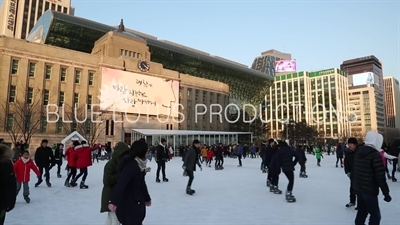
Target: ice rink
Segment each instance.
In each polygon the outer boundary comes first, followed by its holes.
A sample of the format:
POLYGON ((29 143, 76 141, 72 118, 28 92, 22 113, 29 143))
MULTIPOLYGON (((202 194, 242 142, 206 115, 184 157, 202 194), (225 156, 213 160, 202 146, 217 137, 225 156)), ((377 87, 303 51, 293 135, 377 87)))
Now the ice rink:
MULTIPOLYGON (((299 178, 299 165, 296 166, 295 176, 294 195, 297 199, 297 203, 286 203, 284 195, 271 194, 265 184, 265 175, 259 170, 260 164, 260 158, 253 159, 247 158, 243 160, 243 167, 237 167, 237 159, 225 159, 225 170, 219 171, 204 166, 203 171, 198 170, 195 174, 195 178, 192 188, 196 190, 195 195, 191 196, 185 194, 187 178, 182 176, 182 162, 180 158, 175 158, 167 163, 167 171, 168 183, 155 183, 156 162, 147 163, 153 170, 145 177, 152 200, 152 206, 147 208, 147 216, 143 225, 220 225, 224 224, 251 225, 280 224, 319 225, 327 224, 336 225, 352 225, 356 214, 355 209, 346 209, 345 204, 349 202, 349 180, 342 168, 335 168, 336 156, 324 156, 321 167, 317 167, 315 157, 311 155, 307 155, 308 160, 307 167, 308 178, 299 178)), ((106 161, 100 161, 89 168, 89 175, 87 181, 90 189, 68 188, 63 186, 66 173, 63 169, 63 178, 57 178, 55 168, 51 172, 52 176, 51 181, 53 185, 50 189, 43 183, 39 188, 33 188, 36 181, 34 173, 31 174, 30 190, 31 203, 27 204, 23 199, 21 190, 14 210, 7 214, 6 224, 15 225, 88 225, 92 224, 101 225, 105 222, 106 214, 100 214, 100 204, 103 170, 106 161)), ((381 225, 400 225, 400 182, 395 183, 388 181, 393 200, 389 203, 383 202, 383 195, 379 196, 382 218, 381 225)), ((285 191, 287 183, 286 177, 281 173, 280 178, 280 190, 285 191)))

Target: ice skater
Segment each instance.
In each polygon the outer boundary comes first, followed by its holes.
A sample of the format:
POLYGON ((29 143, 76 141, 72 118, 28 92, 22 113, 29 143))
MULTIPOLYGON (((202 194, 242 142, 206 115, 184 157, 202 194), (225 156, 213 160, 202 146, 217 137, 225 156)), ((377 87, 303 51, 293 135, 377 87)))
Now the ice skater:
POLYGON ((299 145, 296 149, 296 152, 298 156, 298 162, 300 166, 300 172, 299 177, 302 178, 306 178, 309 176, 306 173, 306 165, 307 159, 305 154, 304 147, 299 145))
POLYGON ((30 193, 29 189, 30 173, 31 170, 35 172, 35 173, 39 178, 40 174, 39 170, 37 167, 34 163, 32 159, 31 161, 30 155, 28 150, 24 150, 21 157, 15 162, 14 167, 14 171, 16 175, 17 187, 17 191, 16 195, 18 195, 21 188, 23 185, 23 196, 26 203, 30 203, 31 199, 29 197, 30 193))
POLYGON ((321 166, 321 159, 323 158, 323 154, 321 148, 318 146, 317 145, 314 149, 315 154, 317 161, 317 166, 321 166))
POLYGON ((43 139, 40 147, 36 149, 35 155, 34 160, 35 158, 35 162, 38 167, 40 172, 40 176, 38 176, 38 180, 36 184, 35 183, 35 187, 38 187, 43 181, 42 177, 43 173, 44 170, 45 174, 45 177, 47 186, 51 188, 50 177, 50 171, 53 166, 54 168, 55 162, 54 155, 52 150, 48 145, 48 140, 44 139, 43 139))
POLYGON ((288 202, 296 202, 296 198, 294 197, 292 193, 294 184, 294 175, 295 165, 297 164, 298 160, 298 156, 294 150, 289 146, 289 140, 284 140, 286 141, 280 141, 279 144, 279 149, 277 153, 276 152, 277 166, 278 166, 277 171, 282 171, 288 179, 288 183, 285 197, 288 202))
POLYGON ((186 173, 189 178, 186 189, 186 194, 191 195, 193 195, 196 191, 191 188, 194 177, 194 171, 196 171, 196 165, 198 165, 201 171, 202 169, 201 164, 199 160, 200 152, 200 141, 196 139, 197 140, 194 140, 191 148, 189 148, 185 157, 184 163, 182 167, 183 169, 186 173))
POLYGON ((347 142, 347 150, 343 153, 345 153, 344 164, 344 170, 345 174, 349 177, 350 181, 350 186, 349 193, 350 191, 349 199, 350 197, 350 202, 346 204, 346 208, 352 207, 356 205, 356 194, 353 188, 352 183, 353 172, 354 162, 354 157, 358 144, 357 139, 355 138, 349 138, 347 142))

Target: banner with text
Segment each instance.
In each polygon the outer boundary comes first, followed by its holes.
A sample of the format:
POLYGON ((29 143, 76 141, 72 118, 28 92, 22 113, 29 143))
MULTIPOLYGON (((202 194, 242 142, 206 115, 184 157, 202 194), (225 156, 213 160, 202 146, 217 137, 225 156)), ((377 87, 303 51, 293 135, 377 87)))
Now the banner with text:
POLYGON ((169 80, 137 73, 123 71, 102 67, 102 83, 101 94, 99 97, 101 110, 131 113, 139 113, 142 115, 169 115, 173 117, 178 117, 179 91, 179 81, 169 80))

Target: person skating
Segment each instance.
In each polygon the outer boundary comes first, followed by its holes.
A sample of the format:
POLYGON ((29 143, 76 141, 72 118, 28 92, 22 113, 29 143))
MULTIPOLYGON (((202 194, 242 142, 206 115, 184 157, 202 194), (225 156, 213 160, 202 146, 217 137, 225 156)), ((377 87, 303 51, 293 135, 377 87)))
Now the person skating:
POLYGON ((268 146, 266 146, 265 159, 264 161, 266 166, 268 170, 267 179, 267 187, 273 187, 273 185, 271 185, 272 181, 273 172, 270 172, 270 164, 273 157, 277 150, 277 141, 273 139, 269 139, 268 142, 268 146))
POLYGON ((309 176, 306 173, 306 165, 307 159, 305 154, 304 147, 299 145, 296 149, 296 152, 298 156, 298 162, 300 166, 300 172, 299 177, 302 178, 306 178, 309 176))
POLYGON ((267 146, 266 145, 266 141, 263 141, 261 144, 259 152, 259 155, 261 159, 261 165, 260 170, 261 168, 262 173, 266 173, 267 171, 265 163, 265 155, 267 146))
POLYGON ((65 154, 66 159, 67 157, 67 166, 68 174, 64 184, 65 187, 74 187, 78 185, 75 182, 74 184, 74 180, 77 174, 77 166, 76 164, 77 160, 77 156, 75 150, 75 146, 79 146, 81 144, 77 141, 74 141, 66 151, 65 154))
POLYGON ((23 188, 23 196, 26 203, 30 203, 31 199, 29 197, 30 193, 29 189, 30 173, 31 170, 34 171, 37 176, 41 176, 38 168, 37 167, 31 159, 29 153, 29 151, 25 150, 19 160, 17 160, 14 164, 14 171, 16 175, 17 188, 17 192, 16 195, 18 195, 21 188, 22 186, 23 188))
POLYGON ((282 192, 279 188, 279 177, 281 170, 279 160, 278 153, 280 150, 277 142, 276 145, 275 150, 269 165, 269 173, 271 177, 270 186, 270 192, 272 192, 275 194, 282 194, 282 192))
POLYGON ((166 144, 167 142, 165 138, 161 139, 161 143, 157 146, 156 161, 157 163, 156 180, 157 183, 160 183, 161 180, 159 179, 160 171, 162 172, 163 180, 164 182, 168 182, 169 181, 166 176, 166 170, 165 172, 166 166, 166 162, 168 161, 169 157, 169 153, 167 147, 166 149, 166 144))
POLYGON ((224 169, 223 166, 223 160, 222 162, 223 158, 222 147, 222 143, 219 144, 219 145, 215 147, 215 170, 220 170, 224 169))
MULTIPOLYGON (((384 151, 385 145, 383 145, 381 149, 378 150, 383 160, 384 165, 385 169, 385 171, 386 173, 388 169, 387 168, 387 162, 388 160, 397 161, 398 159, 398 157, 388 154, 384 151)), ((397 182, 397 180, 394 175, 391 177, 390 178, 393 182, 397 182)), ((395 171, 395 168, 392 169, 395 171)), ((395 174, 395 172, 392 173, 395 174)))
POLYGON ((317 161, 317 166, 321 166, 321 158, 323 158, 323 154, 321 148, 318 146, 316 146, 314 150, 317 161))
POLYGON ((195 141, 194 139, 192 146, 188 151, 185 157, 184 163, 182 167, 183 169, 186 173, 189 178, 186 189, 186 193, 192 196, 195 192, 195 190, 191 189, 192 183, 194 179, 194 171, 196 171, 196 165, 198 165, 201 171, 202 169, 200 161, 199 163, 200 147, 200 141, 196 139, 195 141))
POLYGON ((345 174, 349 177, 350 181, 350 186, 349 193, 350 191, 349 199, 350 197, 350 202, 346 204, 346 207, 352 207, 356 205, 356 194, 353 188, 352 183, 352 178, 353 172, 352 174, 354 163, 354 157, 356 149, 357 149, 358 143, 356 138, 349 138, 347 142, 347 150, 343 153, 345 153, 344 164, 344 170, 345 174))
POLYGON ((108 212, 107 216, 106 225, 119 225, 120 223, 115 213, 109 210, 108 206, 114 187, 117 183, 119 175, 117 167, 119 162, 123 157, 127 155, 130 149, 124 142, 119 142, 114 149, 111 160, 107 162, 104 168, 103 179, 103 183, 104 185, 102 190, 101 201, 101 206, 100 213, 108 212))
POLYGON ((51 168, 55 166, 55 161, 52 149, 48 146, 48 140, 44 139, 43 139, 40 147, 36 149, 34 160, 39 169, 40 173, 40 176, 38 176, 38 180, 36 184, 35 183, 35 187, 38 187, 43 181, 42 177, 43 173, 44 170, 45 174, 45 177, 47 186, 51 188, 50 177, 50 172, 51 168))
MULTIPOLYGON (((400 153, 400 140, 398 139, 399 140, 395 140, 391 145, 389 149, 389 154, 396 157, 399 157, 400 153)), ((398 162, 398 158, 394 158, 396 159, 392 159, 392 174, 391 178, 393 182, 397 182, 397 180, 395 176, 396 171, 398 162)))
POLYGON ((62 177, 61 172, 61 168, 63 161, 63 157, 64 157, 63 153, 64 145, 62 144, 58 144, 54 150, 55 165, 57 165, 57 177, 60 178, 62 177))
POLYGON ((295 202, 296 200, 292 193, 294 184, 294 175, 295 165, 297 164, 298 160, 298 156, 296 152, 289 145, 289 140, 285 140, 287 141, 281 141, 279 144, 279 151, 275 154, 277 154, 277 162, 278 168, 275 170, 280 171, 282 171, 288 179, 288 183, 285 197, 288 202, 295 202))
POLYGON ((336 156, 337 160, 336 161, 336 168, 338 168, 338 163, 340 160, 340 165, 343 169, 343 154, 344 148, 342 144, 341 146, 340 142, 337 146, 336 152, 336 156))
POLYGON ((244 150, 243 146, 239 143, 238 143, 236 148, 236 152, 238 159, 238 167, 242 167, 242 158, 244 155, 244 150))
POLYGON ((209 148, 208 147, 207 154, 207 160, 206 165, 207 167, 207 163, 210 168, 211 166, 211 164, 213 160, 214 154, 213 150, 209 148))
POLYGON ((0 144, 0 225, 4 225, 6 216, 7 213, 14 209, 16 201, 16 196, 17 187, 16 178, 12 162, 12 152, 10 148, 4 144, 0 144))
POLYGON ((128 153, 128 155, 121 159, 118 165, 118 173, 119 175, 117 183, 114 187, 110 202, 108 206, 111 212, 115 212, 119 221, 123 225, 142 225, 146 215, 146 207, 151 206, 151 200, 146 183, 145 176, 147 167, 146 166, 147 161, 146 156, 147 148, 148 148, 146 143, 139 141, 135 141, 132 145, 128 153))
POLYGON ((86 141, 81 141, 81 145, 76 146, 75 149, 75 153, 77 157, 76 163, 76 167, 79 168, 79 173, 75 178, 73 181, 73 184, 77 185, 77 182, 81 176, 83 176, 81 181, 80 184, 80 188, 83 189, 87 189, 90 187, 89 186, 85 184, 86 179, 88 175, 88 167, 92 165, 91 150, 90 146, 88 145, 86 141))
POLYGON ((368 214, 370 215, 369 224, 374 225, 379 225, 380 223, 381 217, 378 198, 380 188, 384 196, 384 201, 389 202, 391 201, 391 197, 389 193, 389 188, 386 182, 385 170, 381 156, 378 151, 381 147, 383 142, 383 136, 375 131, 368 131, 364 140, 364 146, 359 147, 355 153, 354 158, 354 164, 352 182, 353 188, 357 195, 357 203, 358 209, 355 221, 355 225, 364 225, 368 214))

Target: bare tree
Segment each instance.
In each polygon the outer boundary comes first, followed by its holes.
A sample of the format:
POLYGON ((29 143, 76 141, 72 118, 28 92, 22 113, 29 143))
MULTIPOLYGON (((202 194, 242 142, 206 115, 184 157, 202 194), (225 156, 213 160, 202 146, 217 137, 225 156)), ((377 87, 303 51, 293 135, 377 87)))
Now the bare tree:
POLYGON ((77 105, 73 106, 65 105, 60 109, 63 110, 61 116, 65 117, 59 119, 63 121, 62 126, 66 133, 71 133, 75 131, 79 132, 88 142, 88 144, 92 145, 96 144, 100 136, 104 132, 106 128, 103 123, 109 118, 108 113, 104 110, 102 110, 97 106, 88 107, 88 105, 77 105))
POLYGON ((27 91, 25 99, 22 100, 17 98, 12 102, 3 103, 1 106, 3 112, 0 116, 4 116, 1 120, 6 122, 1 124, 3 124, 3 128, 9 135, 14 145, 18 143, 21 139, 28 145, 34 135, 41 131, 43 123, 46 123, 46 114, 44 108, 42 107, 43 103, 43 98, 41 90, 36 90, 31 92, 27 91))

